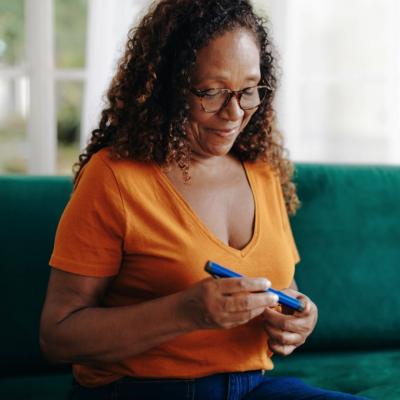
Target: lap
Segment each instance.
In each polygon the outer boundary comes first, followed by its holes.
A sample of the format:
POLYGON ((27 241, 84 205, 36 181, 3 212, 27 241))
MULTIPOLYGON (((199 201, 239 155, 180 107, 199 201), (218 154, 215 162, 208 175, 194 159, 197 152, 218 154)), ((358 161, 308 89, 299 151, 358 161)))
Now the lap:
POLYGON ((323 389, 309 385, 301 380, 293 377, 267 377, 263 376, 258 383, 256 387, 245 396, 242 400, 282 400, 313 400, 326 399, 349 400, 360 400, 365 398, 345 393, 323 389))
POLYGON ((299 379, 290 377, 269 377, 264 375, 259 371, 250 371, 242 373, 228 373, 218 374, 196 379, 153 379, 123 378, 109 385, 91 389, 75 384, 70 398, 72 400, 84 400, 88 399, 105 400, 157 400, 163 398, 178 400, 289 400, 314 400, 325 399, 348 400, 360 400, 364 398, 358 396, 317 388, 307 384, 299 379))

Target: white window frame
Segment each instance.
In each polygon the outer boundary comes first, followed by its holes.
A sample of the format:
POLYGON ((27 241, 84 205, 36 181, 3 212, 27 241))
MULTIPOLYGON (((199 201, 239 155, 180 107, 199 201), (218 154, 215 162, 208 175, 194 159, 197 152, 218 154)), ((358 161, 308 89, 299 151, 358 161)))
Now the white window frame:
POLYGON ((28 174, 54 174, 56 170, 57 144, 56 117, 54 51, 53 0, 25 0, 25 37, 26 59, 26 74, 29 80, 29 111, 27 125, 27 133, 29 149, 28 156, 28 174))

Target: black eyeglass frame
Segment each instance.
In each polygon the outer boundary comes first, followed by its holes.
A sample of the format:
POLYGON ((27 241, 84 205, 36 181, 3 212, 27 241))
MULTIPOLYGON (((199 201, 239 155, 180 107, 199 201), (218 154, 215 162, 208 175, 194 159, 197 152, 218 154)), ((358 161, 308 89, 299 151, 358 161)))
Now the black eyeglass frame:
POLYGON ((209 113, 218 113, 227 106, 233 97, 237 99, 239 107, 244 111, 248 111, 249 110, 254 109, 260 106, 266 97, 267 92, 273 90, 269 86, 263 85, 256 85, 258 86, 249 87, 236 91, 224 88, 209 88, 202 90, 197 89, 193 87, 190 88, 190 91, 196 96, 200 98, 200 103, 202 108, 204 112, 209 113), (215 111, 207 111, 203 104, 203 99, 207 94, 211 90, 219 90, 225 93, 229 93, 225 101, 219 109, 215 111), (259 89, 261 88, 266 89, 265 96, 261 99, 259 104, 255 106, 247 108, 243 108, 241 105, 241 98, 244 92, 249 89, 253 89, 255 88, 259 89))

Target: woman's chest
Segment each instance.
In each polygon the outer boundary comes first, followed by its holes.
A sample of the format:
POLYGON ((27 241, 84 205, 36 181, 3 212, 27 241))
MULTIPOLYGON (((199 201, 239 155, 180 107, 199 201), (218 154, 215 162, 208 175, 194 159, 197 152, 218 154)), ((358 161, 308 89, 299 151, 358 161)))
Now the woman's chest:
POLYGON ((189 185, 184 184, 178 180, 170 179, 172 184, 179 195, 187 205, 194 218, 220 240, 229 246, 238 249, 242 249, 251 241, 254 229, 255 213, 255 203, 251 187, 247 179, 246 175, 243 173, 233 179, 229 180, 206 181, 198 180, 189 185))

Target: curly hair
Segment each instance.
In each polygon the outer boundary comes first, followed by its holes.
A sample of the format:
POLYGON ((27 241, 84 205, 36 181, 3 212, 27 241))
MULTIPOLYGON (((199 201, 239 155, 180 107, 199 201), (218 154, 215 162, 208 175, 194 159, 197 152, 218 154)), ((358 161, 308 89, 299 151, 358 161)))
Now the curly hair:
POLYGON ((154 3, 138 25, 129 31, 125 51, 118 64, 118 68, 107 93, 107 103, 101 114, 99 126, 92 133, 87 147, 79 157, 79 161, 74 165, 75 179, 94 153, 105 147, 110 147, 112 156, 117 159, 129 158, 145 162, 155 162, 167 169, 175 161, 180 168, 186 183, 190 180, 189 166, 191 153, 184 127, 189 117, 189 106, 187 100, 191 84, 191 73, 195 65, 198 51, 219 35, 238 28, 246 29, 254 35, 260 51, 261 85, 266 85, 271 89, 266 98, 254 114, 244 130, 240 133, 229 153, 240 161, 252 161, 261 160, 267 163, 279 176, 287 210, 291 214, 295 213, 300 204, 292 178, 294 171, 293 165, 286 156, 281 133, 276 129, 276 115, 272 105, 277 84, 275 55, 268 32, 266 20, 255 14, 249 0, 161 0, 154 3))

